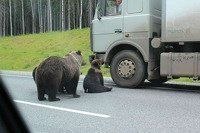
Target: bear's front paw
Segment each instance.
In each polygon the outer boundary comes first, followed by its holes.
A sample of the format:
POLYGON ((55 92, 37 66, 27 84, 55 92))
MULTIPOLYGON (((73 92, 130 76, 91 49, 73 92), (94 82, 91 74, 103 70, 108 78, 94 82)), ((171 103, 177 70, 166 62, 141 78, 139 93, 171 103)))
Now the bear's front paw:
POLYGON ((84 92, 87 93, 88 93, 88 89, 86 90, 85 88, 84 92))
POLYGON ((41 98, 38 98, 39 101, 43 101, 47 99, 44 97, 41 98))
POLYGON ((81 95, 73 94, 74 99, 75 98, 79 98, 80 96, 81 95))

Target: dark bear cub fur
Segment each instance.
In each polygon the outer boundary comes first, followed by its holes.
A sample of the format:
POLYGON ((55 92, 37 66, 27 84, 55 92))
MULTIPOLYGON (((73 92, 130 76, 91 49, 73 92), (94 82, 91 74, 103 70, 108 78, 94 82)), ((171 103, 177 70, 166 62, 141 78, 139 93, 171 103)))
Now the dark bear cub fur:
POLYGON ((112 88, 106 87, 104 85, 103 76, 101 72, 101 68, 100 67, 102 66, 103 62, 101 59, 95 59, 93 60, 94 59, 90 60, 91 62, 91 68, 89 69, 87 74, 85 78, 84 79, 83 85, 84 89, 84 92, 87 93, 96 93, 107 92, 112 90, 112 88))
POLYGON ((46 59, 42 62, 41 62, 39 66, 34 69, 32 74, 34 79, 37 86, 38 97, 39 101, 47 99, 43 96, 46 94, 48 95, 48 100, 51 101, 56 101, 61 100, 55 96, 58 91, 63 91, 64 88, 68 94, 73 94, 74 99, 75 98, 81 97, 80 96, 76 94, 77 87, 80 74, 80 66, 82 65, 83 61, 82 55, 80 51, 77 52, 72 52, 63 57, 52 56, 46 59))

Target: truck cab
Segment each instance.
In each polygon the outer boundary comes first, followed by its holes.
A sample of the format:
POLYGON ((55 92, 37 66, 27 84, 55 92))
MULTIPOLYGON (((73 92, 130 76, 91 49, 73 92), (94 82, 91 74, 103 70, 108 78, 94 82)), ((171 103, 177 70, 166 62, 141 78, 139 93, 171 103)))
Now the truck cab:
MULTIPOLYGON (((182 50, 183 51, 177 50, 180 47, 175 44, 187 44, 184 46, 180 45, 181 48, 188 47, 187 43, 177 40, 172 42, 166 36, 175 36, 170 33, 177 31, 173 28, 169 34, 168 33, 168 25, 167 21, 169 20, 168 16, 169 16, 168 12, 174 14, 170 7, 176 7, 176 2, 169 1, 165 0, 124 0, 118 5, 115 0, 99 0, 96 9, 95 15, 93 20, 91 24, 91 49, 98 57, 103 58, 105 62, 110 68, 111 77, 117 85, 124 87, 135 87, 139 85, 146 79, 153 83, 161 83, 167 81, 167 77, 178 77, 185 74, 181 74, 173 76, 171 73, 164 70, 160 71, 161 67, 165 69, 165 64, 168 59, 164 57, 170 55, 167 55, 171 52, 184 52, 189 52, 182 50), (164 61, 161 65, 161 57, 164 61), (165 71, 163 75, 163 71, 165 71)), ((188 45, 195 48, 199 48, 198 43, 193 45, 188 45)), ((181 0, 175 0, 180 3, 181 3, 181 0)), ((180 5, 178 8, 185 8, 180 5)), ((180 12, 175 14, 180 14, 180 12)), ((187 2, 184 4, 187 5, 187 2)), ((178 55, 174 55, 175 57, 178 55)))

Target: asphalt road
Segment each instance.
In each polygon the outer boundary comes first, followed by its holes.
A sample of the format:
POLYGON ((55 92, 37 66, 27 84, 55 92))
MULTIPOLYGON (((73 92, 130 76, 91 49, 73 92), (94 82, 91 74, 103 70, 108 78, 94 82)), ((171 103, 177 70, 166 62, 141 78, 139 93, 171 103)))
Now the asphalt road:
POLYGON ((62 94, 57 96, 62 100, 56 102, 38 101, 36 87, 33 79, 29 76, 6 75, 2 75, 3 80, 8 88, 17 106, 24 118, 31 131, 35 133, 113 133, 158 132, 158 133, 165 132, 173 133, 179 132, 183 133, 192 132, 200 132, 200 98, 199 87, 192 86, 172 85, 165 85, 161 87, 153 87, 147 84, 139 88, 133 89, 120 88, 112 85, 113 89, 110 93, 88 94, 83 92, 82 82, 79 82, 77 93, 81 95, 81 97, 76 99, 71 96, 62 94))

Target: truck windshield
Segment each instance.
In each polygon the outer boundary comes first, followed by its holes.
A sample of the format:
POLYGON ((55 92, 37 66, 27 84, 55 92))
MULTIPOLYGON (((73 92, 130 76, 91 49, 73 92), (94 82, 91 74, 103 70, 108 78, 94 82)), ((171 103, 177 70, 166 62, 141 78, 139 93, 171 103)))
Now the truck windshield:
POLYGON ((122 0, 99 0, 98 4, 97 5, 98 16, 107 16, 120 15, 121 13, 121 4, 122 0))
POLYGON ((121 13, 121 7, 122 3, 121 5, 122 1, 123 0, 107 0, 106 9, 106 15, 109 15, 107 16, 112 15, 120 15, 121 13))

